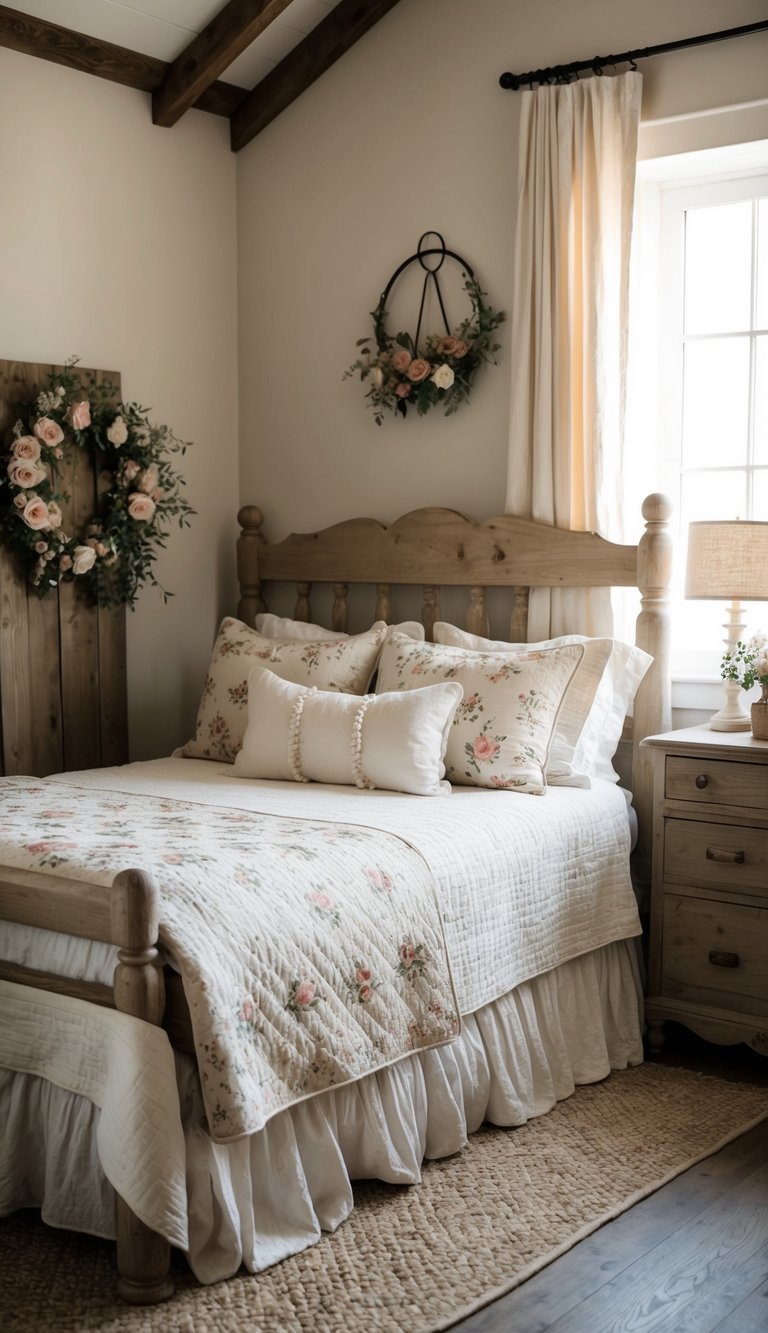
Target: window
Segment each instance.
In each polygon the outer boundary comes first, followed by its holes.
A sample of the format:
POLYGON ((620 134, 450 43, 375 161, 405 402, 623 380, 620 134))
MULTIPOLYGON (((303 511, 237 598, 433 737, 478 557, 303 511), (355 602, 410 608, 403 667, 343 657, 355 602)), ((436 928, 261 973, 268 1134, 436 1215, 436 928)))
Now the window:
MULTIPOLYGON (((718 678, 724 606, 684 601, 684 570, 688 523, 696 519, 754 518, 768 521, 768 144, 749 145, 750 165, 744 167, 746 148, 720 150, 640 165, 630 341, 628 488, 631 495, 657 488, 669 494, 675 503, 676 559, 673 612, 673 675, 679 679, 718 678)), ((768 604, 746 606, 747 629, 768 628, 768 604)))

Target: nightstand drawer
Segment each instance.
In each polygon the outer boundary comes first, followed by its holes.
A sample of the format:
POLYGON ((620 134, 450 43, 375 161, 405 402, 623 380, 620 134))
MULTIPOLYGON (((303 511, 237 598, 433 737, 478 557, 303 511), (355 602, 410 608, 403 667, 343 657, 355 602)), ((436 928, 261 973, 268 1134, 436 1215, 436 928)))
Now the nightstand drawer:
POLYGON ((664 879, 672 879, 696 886, 722 888, 732 891, 740 889, 763 890, 768 898, 768 830, 672 818, 666 818, 665 823, 664 879))
POLYGON ((674 895, 667 893, 664 902, 662 961, 662 992, 665 996, 682 998, 701 1004, 757 1015, 768 1014, 768 910, 674 895))
POLYGON ((667 756, 665 770, 665 794, 668 799, 693 800, 703 803, 716 803, 765 812, 768 808, 768 765, 743 763, 720 759, 667 756))

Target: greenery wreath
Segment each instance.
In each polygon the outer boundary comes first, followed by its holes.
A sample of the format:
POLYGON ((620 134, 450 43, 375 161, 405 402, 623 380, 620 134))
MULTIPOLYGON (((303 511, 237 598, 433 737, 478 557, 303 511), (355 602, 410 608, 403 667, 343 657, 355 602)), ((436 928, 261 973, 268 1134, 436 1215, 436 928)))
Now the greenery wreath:
POLYGON ((41 598, 49 595, 63 581, 76 580, 100 606, 133 605, 143 584, 148 582, 170 596, 153 574, 153 564, 167 540, 170 519, 185 527, 194 511, 181 493, 184 482, 166 455, 185 452, 187 447, 167 426, 151 424, 144 408, 133 402, 115 402, 115 385, 88 376, 84 382, 74 371, 78 359, 72 358, 62 372, 50 374, 48 384, 32 402, 23 406, 0 464, 0 540, 25 563, 31 585, 41 598), (76 469, 78 450, 92 459, 99 482, 99 506, 77 536, 63 530, 65 507, 69 497, 59 489, 61 468, 70 459, 76 469))
POLYGON ((505 320, 505 314, 494 310, 484 302, 485 294, 476 280, 465 272, 464 288, 471 302, 472 312, 451 335, 427 335, 424 352, 419 352, 411 335, 402 331, 390 337, 385 327, 387 290, 371 315, 374 328, 375 348, 371 348, 371 337, 359 339, 356 345, 363 350, 345 373, 344 378, 359 374, 362 381, 369 382, 366 398, 375 415, 376 424, 381 425, 386 412, 398 413, 405 418, 409 404, 414 407, 419 415, 424 415, 434 406, 443 407, 445 416, 455 413, 461 404, 468 401, 475 372, 483 363, 497 363, 496 355, 501 345, 493 340, 494 331, 505 320))

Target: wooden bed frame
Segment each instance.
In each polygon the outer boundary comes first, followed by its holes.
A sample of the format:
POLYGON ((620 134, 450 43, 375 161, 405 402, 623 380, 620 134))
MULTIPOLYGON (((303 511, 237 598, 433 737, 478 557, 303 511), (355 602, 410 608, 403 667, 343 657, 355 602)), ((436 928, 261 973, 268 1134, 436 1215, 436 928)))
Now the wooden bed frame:
MULTIPOLYGON (((349 584, 372 583, 375 587, 375 619, 390 620, 392 586, 399 584, 422 586, 424 628, 429 639, 438 618, 440 586, 469 587, 466 629, 487 635, 486 588, 511 589, 510 639, 525 642, 530 587, 638 587, 642 596, 636 643, 655 657, 634 702, 632 787, 639 825, 634 874, 642 882, 649 877, 652 798, 651 752, 638 746, 644 736, 668 730, 671 724, 669 661, 670 504, 663 495, 650 495, 642 506, 646 530, 637 546, 615 545, 592 533, 573 533, 507 515, 478 524, 453 511, 437 508, 416 510, 389 526, 370 519, 354 519, 311 534, 295 534, 272 546, 263 537, 261 510, 246 505, 237 516, 242 530, 238 542, 239 616, 252 626, 257 613, 266 610, 262 588, 266 581, 296 582, 295 618, 309 622, 312 584, 325 581, 333 586, 332 629, 347 631, 349 584)), ((0 978, 106 1005, 165 1028, 175 1047, 194 1054, 189 1017, 179 976, 158 964, 158 894, 150 875, 126 867, 108 888, 0 866, 0 918, 111 944, 119 949, 113 987, 71 980, 0 962, 0 978)), ((119 1196, 117 1200, 118 1291, 124 1300, 138 1304, 158 1303, 172 1295, 168 1242, 142 1223, 119 1196)))

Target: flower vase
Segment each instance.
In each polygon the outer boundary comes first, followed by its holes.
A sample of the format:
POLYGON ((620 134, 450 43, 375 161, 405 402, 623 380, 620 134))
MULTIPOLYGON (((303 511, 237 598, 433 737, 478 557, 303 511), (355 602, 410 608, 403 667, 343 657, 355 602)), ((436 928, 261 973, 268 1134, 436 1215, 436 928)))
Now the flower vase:
POLYGON ((768 741, 768 684, 763 684, 761 697, 751 705, 751 728, 752 734, 755 739, 768 741))

